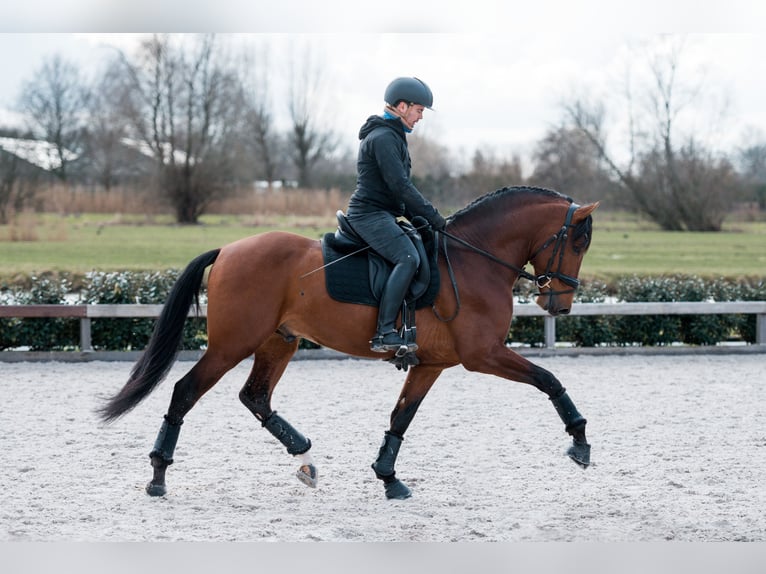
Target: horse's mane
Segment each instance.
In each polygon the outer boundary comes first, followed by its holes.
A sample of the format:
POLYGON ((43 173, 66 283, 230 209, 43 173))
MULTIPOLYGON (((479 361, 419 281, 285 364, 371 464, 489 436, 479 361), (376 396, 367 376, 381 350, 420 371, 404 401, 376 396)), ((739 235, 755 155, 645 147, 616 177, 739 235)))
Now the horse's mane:
POLYGON ((497 201, 509 199, 514 201, 530 194, 535 195, 547 196, 553 198, 560 198, 572 202, 571 198, 556 191, 540 187, 524 186, 515 186, 511 187, 505 187, 486 194, 478 198, 451 216, 450 220, 457 223, 459 220, 471 217, 489 207, 494 210, 498 208, 494 205, 497 201))
MULTIPOLYGON (((482 218, 485 211, 498 212, 498 202, 509 201, 513 203, 531 195, 546 197, 553 199, 562 199, 570 203, 574 202, 572 198, 551 189, 529 186, 505 187, 483 195, 449 217, 451 223, 465 223, 476 217, 482 218)), ((573 244, 577 251, 587 249, 590 241, 591 234, 592 218, 589 216, 576 227, 573 234, 573 244)))

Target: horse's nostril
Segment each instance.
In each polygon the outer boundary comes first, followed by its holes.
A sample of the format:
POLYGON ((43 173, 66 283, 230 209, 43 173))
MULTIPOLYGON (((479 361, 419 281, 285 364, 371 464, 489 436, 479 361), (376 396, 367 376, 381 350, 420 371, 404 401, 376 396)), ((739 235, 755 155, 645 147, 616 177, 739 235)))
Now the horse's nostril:
POLYGON ((558 312, 559 315, 568 315, 570 311, 570 309, 568 308, 562 308, 564 309, 560 309, 558 312))

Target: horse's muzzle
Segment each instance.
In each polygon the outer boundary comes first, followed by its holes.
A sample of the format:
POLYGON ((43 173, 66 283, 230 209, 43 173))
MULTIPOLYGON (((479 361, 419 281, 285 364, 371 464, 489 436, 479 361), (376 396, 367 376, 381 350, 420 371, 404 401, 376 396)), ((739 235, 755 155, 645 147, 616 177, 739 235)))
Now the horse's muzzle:
POLYGON ((555 317, 568 315, 570 313, 570 309, 568 307, 566 308, 547 308, 545 309, 549 314, 550 315, 555 317))
POLYGON ((538 299, 538 305, 551 316, 564 316, 569 314, 571 309, 571 305, 565 305, 558 302, 557 298, 545 294, 541 294, 538 299))

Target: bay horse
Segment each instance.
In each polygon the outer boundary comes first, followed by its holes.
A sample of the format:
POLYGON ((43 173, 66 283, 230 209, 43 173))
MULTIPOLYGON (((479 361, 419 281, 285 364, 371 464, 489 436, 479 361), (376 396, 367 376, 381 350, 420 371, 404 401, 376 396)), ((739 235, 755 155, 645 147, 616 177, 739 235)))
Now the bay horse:
MULTIPOLYGON (((364 358, 387 358, 371 351, 368 342, 375 330, 377 309, 373 306, 337 302, 327 294, 321 241, 286 232, 272 231, 244 238, 198 256, 190 262, 172 287, 144 353, 135 364, 124 387, 99 409, 102 419, 109 423, 131 410, 166 377, 177 356, 185 321, 198 296, 208 266, 207 349, 197 363, 177 382, 150 457, 154 475, 145 488, 150 496, 166 495, 166 469, 171 463, 184 416, 230 369, 252 355, 253 367, 238 397, 261 424, 299 460, 298 478, 310 487, 317 485, 318 473, 310 454, 311 441, 271 408, 272 393, 303 338, 352 356, 364 358)), ((395 474, 395 463, 403 438, 424 398, 443 370, 461 364, 468 370, 529 384, 547 395, 572 438, 567 455, 584 469, 590 462, 590 448, 585 435, 586 419, 580 414, 560 381, 550 372, 534 364, 507 346, 506 341, 513 312, 513 286, 520 277, 536 281, 536 303, 553 316, 566 315, 571 309, 581 264, 592 237, 592 216, 599 202, 581 206, 558 192, 540 188, 508 187, 486 194, 450 217, 445 231, 436 234, 439 245, 438 264, 441 281, 433 306, 417 310, 418 364, 409 368, 375 462, 371 465, 389 500, 409 498, 411 491, 395 474), (523 269, 528 262, 534 267, 534 275, 523 269)))

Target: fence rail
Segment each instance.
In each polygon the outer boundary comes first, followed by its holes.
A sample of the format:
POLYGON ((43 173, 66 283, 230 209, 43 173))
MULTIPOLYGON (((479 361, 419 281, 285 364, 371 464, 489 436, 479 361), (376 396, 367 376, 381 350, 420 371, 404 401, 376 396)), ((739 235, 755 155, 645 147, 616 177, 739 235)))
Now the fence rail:
MULTIPOLYGON (((733 301, 731 302, 641 302, 619 303, 575 303, 569 316, 620 315, 694 315, 727 314, 757 314, 756 327, 756 345, 766 345, 766 301, 733 301)), ((157 318, 164 306, 160 304, 129 304, 107 305, 92 304, 86 305, 0 305, 0 318, 80 318, 80 349, 85 352, 92 351, 91 320, 101 318, 157 318)), ((536 304, 516 304, 513 312, 517 316, 544 316, 544 344, 546 348, 555 348, 556 340, 556 318, 549 315, 536 304)), ((201 305, 199 315, 192 309, 190 316, 206 317, 207 305, 201 305)))
MULTIPOLYGON (((615 303, 574 303, 569 316, 620 315, 707 315, 730 314, 757 314, 756 325, 756 345, 766 345, 766 301, 732 301, 730 302, 637 302, 615 303)), ((555 333, 556 323, 556 318, 549 315, 538 306, 533 304, 527 304, 514 306, 514 315, 519 316, 544 316, 544 342, 546 349, 555 347, 556 337, 555 333)))

